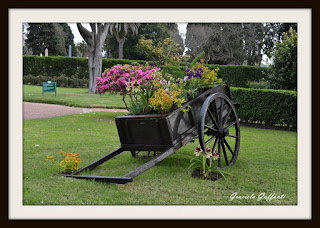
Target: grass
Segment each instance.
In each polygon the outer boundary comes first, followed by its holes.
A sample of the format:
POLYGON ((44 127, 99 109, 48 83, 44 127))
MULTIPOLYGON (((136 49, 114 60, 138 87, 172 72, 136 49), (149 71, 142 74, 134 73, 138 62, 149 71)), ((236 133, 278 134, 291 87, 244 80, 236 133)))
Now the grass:
MULTIPOLYGON (((195 147, 199 143, 188 144, 149 170, 136 177, 132 183, 121 185, 69 178, 59 175, 52 164, 45 162, 46 155, 54 155, 59 158, 59 149, 69 152, 79 152, 82 160, 81 168, 119 147, 120 145, 114 118, 122 113, 93 112, 89 113, 43 119, 24 120, 23 133, 23 205, 30 205, 297 205, 297 133, 277 130, 271 130, 241 127, 241 143, 239 155, 236 164, 225 171, 226 178, 214 182, 192 178, 191 172, 188 168, 195 147), (231 201, 230 196, 235 193, 244 196, 254 194, 257 198, 260 193, 281 195, 286 194, 284 199, 263 200, 239 198, 231 201)), ((125 152, 87 173, 93 175, 116 176, 124 174, 143 164, 146 160, 131 157, 130 152, 125 152)))
POLYGON ((94 94, 88 94, 88 89, 82 88, 69 88, 57 87, 57 96, 51 92, 42 94, 42 86, 23 85, 23 101, 30 102, 44 103, 53 104, 57 104, 69 106, 88 108, 117 108, 124 109, 125 106, 122 100, 122 96, 118 95, 102 94, 104 95, 94 94))

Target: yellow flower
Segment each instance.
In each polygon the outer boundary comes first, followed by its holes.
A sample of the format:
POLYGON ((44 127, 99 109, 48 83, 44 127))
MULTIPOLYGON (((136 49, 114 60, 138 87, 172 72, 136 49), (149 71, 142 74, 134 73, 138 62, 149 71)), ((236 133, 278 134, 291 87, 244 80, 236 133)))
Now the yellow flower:
POLYGON ((54 155, 47 155, 46 157, 46 161, 50 161, 49 160, 54 158, 54 155))
POLYGON ((60 150, 60 154, 64 156, 66 156, 66 154, 61 148, 60 150))

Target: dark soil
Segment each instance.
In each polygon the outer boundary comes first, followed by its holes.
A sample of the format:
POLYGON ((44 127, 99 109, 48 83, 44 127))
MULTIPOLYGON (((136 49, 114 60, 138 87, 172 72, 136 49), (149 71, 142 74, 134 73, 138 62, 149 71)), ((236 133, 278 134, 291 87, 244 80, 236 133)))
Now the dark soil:
POLYGON ((199 171, 201 170, 196 169, 198 170, 193 170, 191 175, 192 175, 193 178, 198 178, 206 180, 215 181, 219 179, 223 178, 222 174, 213 172, 210 172, 206 177, 199 171))

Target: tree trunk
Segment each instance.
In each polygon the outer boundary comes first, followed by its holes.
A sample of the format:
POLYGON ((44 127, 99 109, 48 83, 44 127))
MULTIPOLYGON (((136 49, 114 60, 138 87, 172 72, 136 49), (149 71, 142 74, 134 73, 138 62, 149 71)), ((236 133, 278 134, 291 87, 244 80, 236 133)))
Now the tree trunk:
POLYGON ((88 59, 89 71, 89 88, 88 93, 95 93, 96 91, 96 77, 101 77, 102 69, 102 47, 100 44, 101 40, 99 39, 98 38, 95 42, 95 48, 94 50, 90 52, 88 59))
POLYGON ((96 77, 100 77, 101 76, 102 66, 102 62, 101 53, 99 57, 99 53, 90 53, 88 58, 89 74, 89 88, 88 93, 95 93, 96 91, 96 77))
POLYGON ((123 59, 123 48, 125 40, 125 38, 121 38, 117 39, 117 40, 119 44, 118 55, 118 59, 123 59))
POLYGON ((96 77, 100 77, 101 76, 102 66, 102 47, 107 35, 109 25, 105 23, 106 24, 96 23, 90 23, 91 28, 93 32, 90 32, 81 25, 81 23, 77 23, 78 30, 88 46, 88 56, 89 78, 89 88, 88 93, 95 93, 96 91, 96 77))

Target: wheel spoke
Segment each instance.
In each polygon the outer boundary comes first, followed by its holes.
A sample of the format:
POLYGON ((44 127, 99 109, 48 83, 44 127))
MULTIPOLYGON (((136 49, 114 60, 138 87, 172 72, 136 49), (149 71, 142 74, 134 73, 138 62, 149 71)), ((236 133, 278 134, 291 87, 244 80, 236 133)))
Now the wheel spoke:
POLYGON ((232 126, 236 124, 238 122, 236 121, 233 122, 224 129, 227 129, 232 126))
POLYGON ((226 165, 230 165, 229 164, 227 156, 224 145, 221 141, 221 144, 224 156, 226 164, 226 165))
POLYGON ((220 109, 220 119, 219 117, 220 122, 220 126, 224 126, 222 125, 223 113, 224 100, 225 99, 221 98, 220 109))
POLYGON ((234 152, 232 150, 230 146, 226 140, 227 139, 223 139, 223 141, 232 155, 233 156, 234 156, 234 152))
POLYGON ((212 113, 208 107, 208 111, 207 109, 210 118, 215 126, 216 127, 218 128, 219 126, 216 121, 212 113))
POLYGON ((221 168, 221 149, 220 140, 218 140, 218 151, 219 155, 218 162, 218 167, 221 168))
POLYGON ((227 114, 226 115, 222 125, 223 127, 225 125, 229 117, 232 110, 231 106, 227 114))
MULTIPOLYGON (((212 101, 212 102, 214 106, 214 113, 216 117, 217 122, 219 122, 218 111, 217 113, 217 108, 215 100, 212 101)), ((216 126, 219 127, 219 125, 216 126)))
POLYGON ((213 131, 217 132, 218 130, 214 128, 207 125, 205 125, 205 128, 209 129, 213 131))
POLYGON ((212 149, 212 153, 214 153, 217 143, 219 140, 217 137, 213 145, 212 149))
POLYGON ((235 138, 238 138, 238 136, 230 135, 225 135, 227 136, 235 138))
POLYGON ((208 140, 205 142, 205 146, 206 145, 210 142, 215 138, 216 138, 216 135, 213 136, 208 140))

